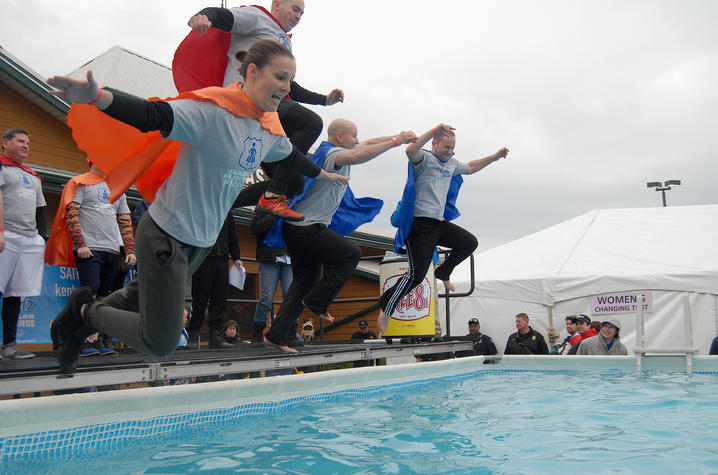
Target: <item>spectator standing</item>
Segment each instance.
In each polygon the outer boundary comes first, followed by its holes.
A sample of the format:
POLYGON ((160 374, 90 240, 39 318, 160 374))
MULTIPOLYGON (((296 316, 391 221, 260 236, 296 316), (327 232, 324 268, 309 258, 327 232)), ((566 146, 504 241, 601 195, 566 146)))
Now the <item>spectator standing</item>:
POLYGON ((200 345, 200 331, 205 315, 205 311, 208 307, 208 322, 210 333, 209 347, 216 349, 234 347, 225 340, 223 328, 229 281, 229 267, 234 264, 238 269, 242 264, 236 226, 230 212, 225 220, 218 236, 208 255, 193 275, 191 288, 192 300, 192 317, 188 329, 189 337, 188 348, 193 349, 198 349, 200 345))
POLYGON ((45 246, 44 237, 46 233, 46 203, 42 191, 41 180, 36 172, 24 164, 30 152, 30 137, 28 132, 19 128, 11 128, 4 132, 1 139, 2 153, 0 157, 0 293, 2 300, 3 345, 0 354, 2 358, 26 359, 34 357, 34 354, 17 347, 16 340, 18 323, 22 298, 40 295, 42 287, 43 257, 45 246))
MULTIPOLYGON (((124 262, 127 266, 136 264, 134 236, 129 208, 124 193, 114 203, 110 202, 110 190, 104 179, 104 173, 88 159, 90 170, 86 173, 71 178, 64 187, 47 248, 48 255, 54 254, 47 262, 59 262, 55 259, 62 259, 66 264, 75 265, 81 284, 90 288, 93 298, 99 302, 116 290, 115 285, 121 258, 121 244, 125 250, 124 262)), ((82 356, 97 354, 114 354, 109 335, 95 333, 87 338, 81 351, 82 356)))
POLYGON ((591 318, 584 314, 580 314, 577 318, 577 326, 578 334, 573 337, 570 341, 571 348, 567 354, 576 355, 582 340, 595 336, 598 334, 595 328, 591 327, 591 318))
POLYGON ((573 337, 578 334, 577 324, 578 320, 577 315, 570 315, 565 318, 566 324, 566 328, 568 335, 561 343, 557 343, 553 349, 551 353, 565 355, 570 351, 571 346, 570 342, 573 337))
MULTIPOLYGON (((375 339, 377 338, 373 331, 369 330, 368 326, 368 322, 365 320, 360 320, 358 324, 358 330, 352 334, 351 339, 354 340, 358 340, 375 339)), ((353 362, 353 367, 375 366, 375 360, 359 360, 353 362)))
POLYGON ((618 322, 614 320, 603 320, 600 335, 595 336, 582 339, 577 352, 578 355, 627 355, 627 351, 625 347, 620 341, 619 335, 620 331, 620 327, 618 322))
POLYGON ((480 321, 476 318, 471 318, 468 322, 469 333, 464 338, 473 342, 473 350, 469 350, 456 352, 456 357, 464 357, 478 355, 494 355, 498 353, 497 349, 491 337, 480 332, 480 321))
POLYGON ((517 332, 509 336, 504 353, 505 354, 549 354, 547 345, 543 336, 529 326, 529 316, 525 313, 520 313, 515 316, 515 321, 517 332))
MULTIPOLYGON (((258 263, 261 289, 260 299, 256 306, 255 312, 252 322, 253 331, 252 336, 252 343, 263 343, 263 332, 267 324, 268 315, 273 314, 273 303, 277 288, 281 283, 282 299, 284 299, 292 281, 291 259, 287 253, 286 247, 279 248, 267 246, 264 241, 274 221, 274 215, 267 213, 256 213, 250 227, 257 237, 256 246, 256 259, 258 263)), ((293 331, 296 335, 296 326, 293 331)))

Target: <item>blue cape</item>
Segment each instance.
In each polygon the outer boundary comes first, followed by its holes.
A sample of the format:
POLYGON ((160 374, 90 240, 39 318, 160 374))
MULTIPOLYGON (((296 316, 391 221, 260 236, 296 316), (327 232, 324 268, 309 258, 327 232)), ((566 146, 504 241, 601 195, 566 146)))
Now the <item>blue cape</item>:
MULTIPOLYGON (((361 225, 372 221, 381 210, 383 204, 382 200, 370 197, 356 198, 348 185, 346 190, 328 228, 344 236, 351 234, 361 225)), ((281 248, 285 247, 283 236, 284 219, 277 219, 264 241, 267 246, 281 248)), ((320 167, 324 167, 327 152, 336 146, 328 142, 323 141, 310 159, 320 167)), ((316 178, 310 178, 306 180, 304 190, 293 201, 292 208, 303 199, 316 180, 316 178)))
MULTIPOLYGON (((400 248, 404 247, 412 226, 413 220, 415 196, 415 185, 414 168, 413 164, 409 159, 408 164, 408 174, 402 197, 391 217, 391 224, 398 228, 395 236, 394 253, 398 252, 400 248)), ((446 202, 443 216, 445 220, 450 221, 458 217, 460 213, 455 205, 459 190, 463 182, 462 175, 454 175, 451 180, 446 202)))

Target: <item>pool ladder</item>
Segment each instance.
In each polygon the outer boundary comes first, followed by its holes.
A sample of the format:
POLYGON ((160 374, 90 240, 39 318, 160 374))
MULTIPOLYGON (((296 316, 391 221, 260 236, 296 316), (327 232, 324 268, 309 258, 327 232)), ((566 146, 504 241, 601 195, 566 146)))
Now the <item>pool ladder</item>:
POLYGON ((684 320, 685 347, 646 347, 644 325, 644 296, 638 295, 636 319, 636 347, 634 350, 636 357, 636 371, 642 371, 643 358, 651 356, 672 356, 681 355, 686 358, 686 373, 692 374, 693 365, 692 358, 699 351, 694 346, 691 320, 689 299, 687 295, 683 296, 684 310, 683 314, 684 320))

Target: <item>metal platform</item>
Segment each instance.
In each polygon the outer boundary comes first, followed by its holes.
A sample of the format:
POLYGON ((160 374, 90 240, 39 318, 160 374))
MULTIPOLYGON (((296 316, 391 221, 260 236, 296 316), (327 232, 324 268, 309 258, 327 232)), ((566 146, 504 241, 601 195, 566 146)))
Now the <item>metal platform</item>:
POLYGON ((433 343, 389 343, 383 340, 310 342, 299 348, 296 355, 285 354, 276 349, 257 344, 248 344, 229 349, 178 350, 165 358, 155 358, 129 351, 112 356, 95 356, 80 358, 77 372, 70 376, 60 374, 56 359, 49 355, 27 360, 0 359, 0 395, 20 394, 122 384, 149 383, 174 378, 183 378, 251 372, 385 358, 428 355, 473 349, 471 342, 457 341, 433 343))

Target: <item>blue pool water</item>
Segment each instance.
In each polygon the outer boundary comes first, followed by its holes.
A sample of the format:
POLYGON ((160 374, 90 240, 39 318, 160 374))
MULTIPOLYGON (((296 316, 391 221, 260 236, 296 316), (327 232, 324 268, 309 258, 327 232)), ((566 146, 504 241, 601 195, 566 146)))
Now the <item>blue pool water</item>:
POLYGON ((567 473, 718 473, 718 374, 706 374, 594 372, 563 371, 559 372, 495 372, 441 380, 362 398, 341 398, 321 404, 303 403, 277 414, 253 416, 130 443, 118 451, 85 453, 68 460, 7 461, 4 468, 11 473, 186 473, 193 472, 226 473, 239 472, 282 473, 554 473, 561 470, 567 473))

